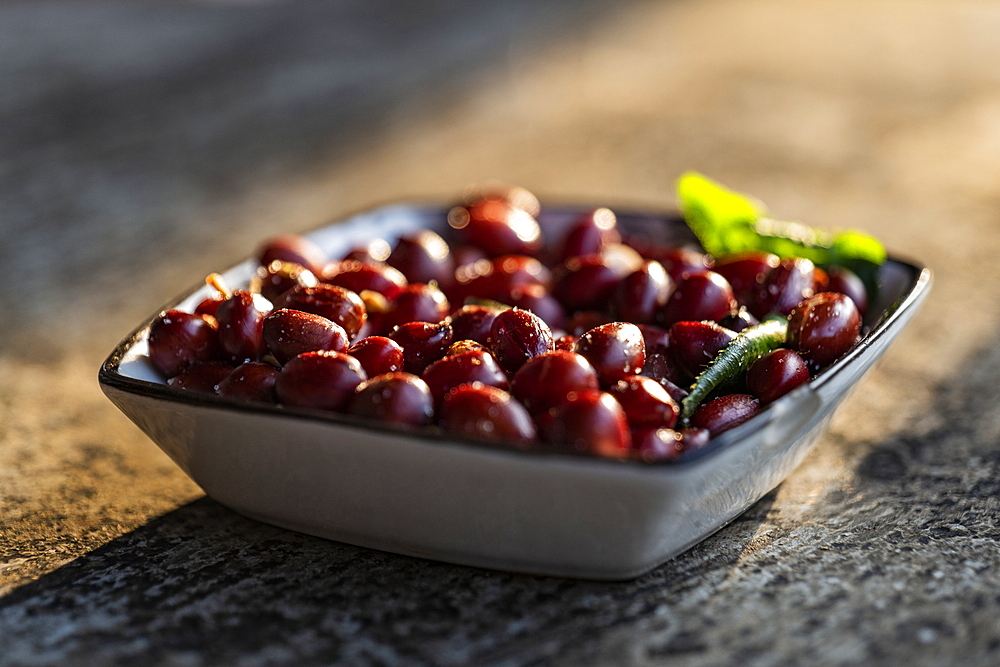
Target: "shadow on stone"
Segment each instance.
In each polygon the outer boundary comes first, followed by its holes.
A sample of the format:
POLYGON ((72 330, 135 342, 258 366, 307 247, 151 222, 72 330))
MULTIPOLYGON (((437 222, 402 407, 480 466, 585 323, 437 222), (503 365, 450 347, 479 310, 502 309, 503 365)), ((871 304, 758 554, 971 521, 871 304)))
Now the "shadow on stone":
POLYGON ((934 401, 916 420, 911 428, 875 445, 858 463, 855 471, 859 479, 900 484, 907 480, 915 480, 930 474, 933 467, 977 466, 976 461, 986 464, 1000 460, 1000 341, 992 341, 972 354, 950 380, 936 389, 934 401))
POLYGON ((863 477, 879 480, 888 480, 897 479, 905 476, 907 469, 906 461, 900 453, 886 446, 881 446, 872 450, 859 464, 856 473, 863 477))
POLYGON ((694 584, 698 571, 731 567, 773 503, 773 493, 736 520, 736 526, 711 538, 713 557, 678 558, 637 580, 617 584, 522 575, 444 564, 346 545, 276 528, 241 517, 206 497, 162 516, 0 599, 0 631, 8 648, 0 655, 4 667, 45 661, 46 656, 65 664, 85 657, 94 664, 120 664, 136 659, 158 663, 197 655, 196 664, 232 663, 251 654, 278 663, 340 660, 350 664, 454 664, 498 662, 534 653, 548 642, 592 638, 651 612, 644 596, 660 597, 665 589, 680 592, 694 584))

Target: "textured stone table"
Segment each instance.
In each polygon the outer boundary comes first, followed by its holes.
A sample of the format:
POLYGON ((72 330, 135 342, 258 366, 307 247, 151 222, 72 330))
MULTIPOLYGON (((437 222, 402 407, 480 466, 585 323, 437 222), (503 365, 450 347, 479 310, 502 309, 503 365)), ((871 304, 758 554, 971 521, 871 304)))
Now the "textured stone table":
POLYGON ((586 3, 525 1, 512 3, 207 3, 122 5, 27 2, 0 6, 0 248, 4 277, 0 298, 0 665, 706 665, 999 664, 1000 660, 1000 305, 1000 7, 975 1, 586 3), (397 197, 452 198, 467 183, 492 177, 520 183, 548 198, 671 206, 673 179, 694 167, 766 200, 776 214, 828 226, 861 226, 936 269, 936 286, 922 313, 835 417, 830 433, 798 471, 728 528, 648 575, 627 583, 597 583, 514 575, 422 561, 315 539, 245 520, 207 498, 102 397, 94 379, 101 359, 134 324, 206 273, 233 264, 269 233, 309 229, 345 212, 397 197))

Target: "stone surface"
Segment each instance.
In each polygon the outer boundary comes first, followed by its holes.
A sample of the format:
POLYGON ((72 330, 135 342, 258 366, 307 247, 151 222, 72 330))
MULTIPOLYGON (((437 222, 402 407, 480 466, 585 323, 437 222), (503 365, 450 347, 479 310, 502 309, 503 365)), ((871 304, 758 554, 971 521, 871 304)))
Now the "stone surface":
POLYGON ((1000 7, 972 1, 571 3, 551 0, 540 3, 207 3, 135 5, 25 3, 0 6, 0 257, 6 270, 0 316, 0 665, 598 665, 997 664, 1000 660, 1000 519, 1000 310, 996 306, 1000 275, 1000 7), (469 182, 493 177, 523 184, 548 199, 671 206, 673 179, 693 167, 762 198, 781 217, 870 230, 895 251, 931 264, 937 280, 924 310, 838 413, 826 438, 788 480, 725 530, 638 580, 613 584, 522 576, 422 561, 318 540, 242 519, 202 494, 100 395, 94 376, 102 358, 133 325, 205 274, 234 263, 269 233, 310 229, 344 213, 392 198, 452 198, 469 182))

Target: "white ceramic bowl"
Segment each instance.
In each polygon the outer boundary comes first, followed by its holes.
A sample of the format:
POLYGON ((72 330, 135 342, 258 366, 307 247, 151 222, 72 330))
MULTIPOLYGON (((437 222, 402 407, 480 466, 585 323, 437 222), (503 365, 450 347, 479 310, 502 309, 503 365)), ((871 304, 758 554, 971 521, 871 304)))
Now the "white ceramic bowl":
MULTIPOLYGON (((867 335, 844 358, 749 421, 715 438, 707 447, 673 463, 651 464, 501 448, 444 436, 433 430, 402 430, 344 415, 239 402, 170 388, 145 357, 150 318, 118 345, 101 367, 99 378, 104 393, 214 499, 246 516, 283 527, 352 544, 455 563, 530 573, 600 579, 625 579, 644 573, 720 529, 778 484, 799 464, 825 429, 834 410, 910 320, 928 292, 932 277, 926 268, 891 258, 881 270, 879 295, 869 310, 867 335)), ((416 228, 444 229, 446 208, 393 204, 363 213, 308 235, 333 257, 341 256, 358 243, 376 237, 391 241, 416 228)), ((667 215, 619 213, 619 226, 663 242, 692 240, 682 221, 667 215)), ((556 238, 581 209, 566 208, 541 214, 543 229, 556 238)), ((223 274, 230 286, 246 285, 256 265, 248 260, 223 274)), ((166 307, 191 311, 209 292, 203 286, 166 307)))

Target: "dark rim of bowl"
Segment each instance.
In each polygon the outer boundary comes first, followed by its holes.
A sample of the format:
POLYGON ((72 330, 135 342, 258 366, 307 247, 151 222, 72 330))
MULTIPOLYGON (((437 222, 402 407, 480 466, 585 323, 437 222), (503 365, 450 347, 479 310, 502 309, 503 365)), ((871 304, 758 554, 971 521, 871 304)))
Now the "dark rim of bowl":
MULTIPOLYGON (((770 405, 749 420, 713 438, 704 447, 689 451, 672 460, 647 461, 637 458, 611 458, 585 452, 570 451, 536 441, 524 449, 493 441, 456 436, 435 426, 409 427, 373 422, 350 414, 261 403, 249 403, 215 395, 174 388, 170 386, 125 376, 120 373, 120 365, 130 349, 147 335, 151 323, 163 311, 172 308, 202 287, 200 283, 173 299, 148 318, 120 342, 101 365, 97 380, 101 385, 132 394, 189 405, 323 422, 394 436, 414 438, 434 444, 466 447, 519 456, 556 457, 620 466, 630 464, 644 467, 681 466, 699 461, 765 428, 771 421, 770 405)), ((809 381, 808 386, 815 392, 867 352, 874 342, 893 331, 902 314, 914 307, 931 282, 931 270, 916 262, 891 255, 886 261, 898 264, 910 273, 908 287, 898 299, 886 309, 871 328, 844 356, 809 381)), ((665 223, 678 218, 674 212, 622 209, 622 215, 662 218, 665 223)), ((408 205, 423 212, 445 211, 449 208, 425 203, 392 202, 383 206, 408 205)), ((378 210, 381 206, 374 206, 346 216, 319 229, 344 222, 356 214, 378 210)), ((561 210, 588 210, 594 207, 578 206, 560 206, 561 210)), ((771 405, 778 404, 788 397, 783 397, 771 405)))

